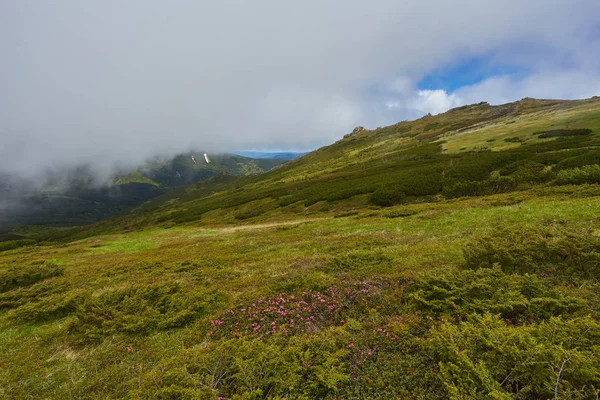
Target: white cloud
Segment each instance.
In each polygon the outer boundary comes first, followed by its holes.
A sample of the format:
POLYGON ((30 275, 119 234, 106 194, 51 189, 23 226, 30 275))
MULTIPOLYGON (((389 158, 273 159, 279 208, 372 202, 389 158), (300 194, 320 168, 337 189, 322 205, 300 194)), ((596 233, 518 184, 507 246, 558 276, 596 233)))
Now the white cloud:
POLYGON ((463 104, 460 98, 455 94, 449 94, 442 90, 422 90, 416 92, 416 96, 410 101, 409 106, 411 108, 426 113, 437 114, 446 111, 451 108, 456 107, 463 104))
POLYGON ((597 94, 600 77, 600 49, 594 35, 600 4, 597 0, 508 0, 501 2, 474 0, 376 0, 369 2, 354 0, 306 0, 301 2, 224 0, 215 2, 200 0, 133 0, 125 2, 84 2, 72 0, 50 3, 24 0, 0 2, 0 170, 30 171, 60 162, 90 161, 106 167, 115 162, 137 162, 157 152, 168 154, 195 146, 211 151, 250 148, 309 148, 333 142, 357 125, 378 126, 430 112, 436 113, 465 101, 502 101, 526 96, 577 97, 597 94), (449 94, 442 91, 414 91, 421 76, 467 57, 490 54, 500 61, 517 62, 531 71, 530 77, 519 81, 500 77, 449 94), (385 88, 382 94, 371 94, 372 87, 385 88))

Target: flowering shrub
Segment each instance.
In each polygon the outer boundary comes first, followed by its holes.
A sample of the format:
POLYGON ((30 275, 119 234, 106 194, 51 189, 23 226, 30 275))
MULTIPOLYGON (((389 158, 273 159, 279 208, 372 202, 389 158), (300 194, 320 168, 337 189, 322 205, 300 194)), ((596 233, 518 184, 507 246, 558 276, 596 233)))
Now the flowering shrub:
POLYGON ((234 337, 249 336, 257 336, 261 338, 274 334, 291 335, 307 332, 316 332, 327 326, 343 325, 344 312, 354 307, 368 304, 376 294, 373 286, 363 282, 346 282, 336 287, 331 287, 322 292, 316 291, 306 291, 299 294, 287 294, 283 293, 276 297, 260 298, 248 304, 240 304, 236 307, 229 309, 218 318, 211 321, 212 329, 209 335, 216 338, 227 336, 234 337))

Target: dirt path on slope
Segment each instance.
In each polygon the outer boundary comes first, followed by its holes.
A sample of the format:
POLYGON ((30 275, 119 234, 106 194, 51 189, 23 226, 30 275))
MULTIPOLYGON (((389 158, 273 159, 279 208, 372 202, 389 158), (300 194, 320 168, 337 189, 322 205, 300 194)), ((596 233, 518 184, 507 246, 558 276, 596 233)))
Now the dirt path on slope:
POLYGON ((324 218, 314 218, 310 219, 305 219, 290 221, 278 222, 259 224, 245 225, 230 227, 221 228, 217 227, 212 227, 207 229, 224 232, 234 232, 241 231, 262 229, 282 226, 297 225, 307 222, 315 221, 324 218))

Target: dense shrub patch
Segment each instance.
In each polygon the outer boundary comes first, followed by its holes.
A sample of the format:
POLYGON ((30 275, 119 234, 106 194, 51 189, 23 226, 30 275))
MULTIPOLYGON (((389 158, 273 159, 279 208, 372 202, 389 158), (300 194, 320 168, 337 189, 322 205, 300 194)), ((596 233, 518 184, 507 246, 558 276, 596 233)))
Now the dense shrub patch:
POLYGON ((21 239, 17 240, 13 240, 5 241, 0 242, 0 252, 5 251, 12 250, 21 247, 28 246, 36 244, 36 240, 30 239, 21 239))
POLYGON ((505 138, 504 141, 510 143, 520 143, 524 140, 518 137, 511 137, 509 138, 505 138))
POLYGON ((475 316, 468 322, 457 324, 445 323, 433 331, 431 344, 440 361, 440 377, 451 399, 539 399, 558 398, 587 399, 596 398, 600 392, 600 323, 590 318, 568 319, 553 318, 544 322, 517 328, 494 316, 487 314, 483 316, 475 316))
POLYGON ((43 263, 45 264, 30 265, 19 267, 13 267, 10 269, 0 272, 0 293, 3 293, 13 289, 32 285, 42 280, 63 274, 63 269, 56 265, 51 263, 43 263))
POLYGON ((536 183, 547 182, 553 179, 554 175, 551 168, 543 164, 527 159, 529 160, 521 160, 510 164, 499 170, 500 174, 505 176, 508 175, 517 182, 522 183, 536 183))
POLYGON ((534 228, 530 227, 515 226, 497 228, 475 240, 464 248, 464 255, 467 267, 472 269, 483 268, 490 268, 497 263, 506 273, 535 273, 545 276, 555 276, 570 279, 574 277, 599 279, 600 275, 600 238, 589 230, 579 230, 562 226, 558 227, 552 226, 534 228))
POLYGON ((387 187, 381 187, 374 191, 371 195, 370 200, 373 204, 385 207, 393 206, 402 202, 406 197, 405 193, 401 189, 398 185, 394 185, 387 187))
POLYGON ((444 187, 443 193, 446 198, 451 198, 473 196, 478 196, 502 193, 514 190, 518 186, 518 182, 511 177, 501 176, 496 176, 483 181, 464 181, 455 183, 444 187))
POLYGON ((262 215, 265 211, 261 209, 255 209, 250 209, 239 212, 235 214, 234 218, 238 220, 243 220, 253 218, 262 215))
POLYGON ((147 334, 157 330, 169 329, 183 326, 207 313, 210 305, 215 305, 222 301, 222 296, 216 291, 211 289, 199 290, 184 290, 179 283, 170 282, 147 285, 136 285, 124 288, 110 290, 97 296, 87 297, 82 303, 77 305, 77 318, 71 327, 71 332, 82 336, 87 340, 93 341, 98 340, 105 336, 118 333, 133 334, 147 334))
POLYGON ((64 317, 75 312, 78 306, 85 298, 85 294, 80 291, 75 290, 67 293, 56 293, 45 296, 36 302, 29 302, 17 308, 12 316, 15 319, 25 322, 44 322, 53 320, 64 317))
POLYGON ((29 286, 26 286, 11 290, 0 294, 0 310, 5 309, 15 309, 28 303, 36 303, 40 301, 44 298, 51 295, 65 292, 72 287, 63 279, 57 278, 52 279, 45 279, 29 286))
POLYGON ((325 398, 339 392, 342 384, 349 380, 347 365, 343 362, 350 351, 347 347, 347 335, 338 330, 331 330, 323 333, 301 338, 292 338, 288 341, 263 341, 257 338, 232 339, 219 342, 213 342, 187 349, 176 357, 164 361, 150 372, 143 375, 137 385, 140 389, 130 392, 129 398, 190 399, 215 399, 219 398, 240 399, 284 398, 293 394, 294 398, 304 399, 325 398))
POLYGON ((538 132, 534 133, 534 135, 538 135, 539 138, 551 138, 555 137, 576 136, 583 136, 588 135, 592 133, 592 129, 559 129, 555 130, 551 130, 538 132))
POLYGON ((553 169, 558 171, 566 169, 579 168, 588 165, 595 165, 600 164, 600 150, 589 150, 582 152, 580 151, 578 155, 575 151, 570 157, 564 157, 556 163, 553 169))
POLYGON ((412 304, 419 310, 436 315, 450 316, 459 320, 464 320, 472 314, 483 314, 487 312, 500 315, 507 323, 520 325, 562 314, 570 314, 583 309, 585 303, 580 299, 566 295, 558 290, 548 288, 548 284, 535 275, 504 274, 499 267, 460 271, 450 274, 429 274, 425 278, 409 287, 409 298, 412 304))
POLYGON ((559 172, 557 176, 556 183, 560 185, 577 184, 600 184, 600 165, 587 165, 580 168, 566 169, 559 172))

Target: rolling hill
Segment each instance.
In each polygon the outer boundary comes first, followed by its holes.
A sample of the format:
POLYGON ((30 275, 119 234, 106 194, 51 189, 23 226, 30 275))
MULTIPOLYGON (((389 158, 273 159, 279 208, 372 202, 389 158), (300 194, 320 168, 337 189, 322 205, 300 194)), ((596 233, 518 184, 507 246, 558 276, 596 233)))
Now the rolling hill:
POLYGON ((123 214, 90 225, 53 232, 37 232, 26 242, 0 242, 0 394, 8 398, 251 399, 265 398, 334 399, 380 398, 447 399, 593 399, 600 390, 600 98, 572 101, 526 99, 497 107, 482 103, 373 130, 357 129, 337 142, 261 174, 245 176, 221 174, 169 191, 123 214))

